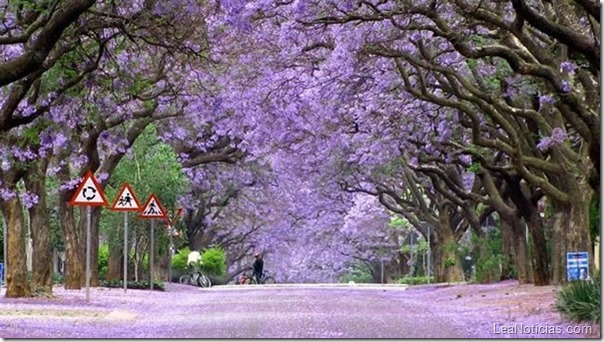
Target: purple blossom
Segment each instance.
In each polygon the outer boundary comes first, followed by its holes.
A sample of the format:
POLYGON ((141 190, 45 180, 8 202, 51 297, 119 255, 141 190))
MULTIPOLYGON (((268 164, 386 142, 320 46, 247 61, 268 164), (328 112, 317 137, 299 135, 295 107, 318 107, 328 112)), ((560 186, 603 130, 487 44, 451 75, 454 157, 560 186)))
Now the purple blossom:
POLYGON ((475 173, 471 172, 467 172, 469 173, 464 173, 462 176, 462 182, 464 190, 469 191, 470 191, 474 183, 475 175, 475 173))
POLYGON ((556 144, 559 144, 563 142, 567 138, 567 134, 566 133, 562 128, 557 127, 552 130, 552 134, 551 137, 556 144))
POLYGON ((109 175, 107 172, 103 172, 103 173, 98 174, 96 177, 99 182, 103 182, 108 179, 109 175))
POLYGON ((51 136, 47 130, 40 135, 40 143, 42 147, 47 148, 51 148, 53 144, 53 140, 51 136))
POLYGON ((54 141, 54 145, 55 149, 61 148, 66 146, 68 140, 67 139, 62 133, 57 133, 55 136, 54 141))
POLYGON ((189 159, 189 155, 185 153, 180 153, 177 159, 178 159, 179 162, 184 162, 188 160, 189 159))
POLYGON ((486 76, 491 76, 495 74, 497 70, 497 69, 494 65, 488 64, 487 65, 483 65, 480 69, 481 73, 486 76))
POLYGON ((36 155, 28 148, 24 150, 19 148, 14 148, 13 151, 13 155, 17 160, 21 161, 25 161, 32 160, 36 158, 36 155))
POLYGON ((75 168, 79 168, 88 162, 88 158, 86 155, 82 155, 74 158, 73 157, 72 164, 75 168))
POLYGON ((174 137, 180 140, 182 140, 186 139, 187 135, 187 131, 183 128, 179 126, 173 130, 174 137))
POLYGON ((4 56, 5 60, 9 60, 19 56, 23 53, 24 50, 22 44, 15 44, 11 45, 8 45, 4 50, 4 56))
POLYGON ((560 65, 561 70, 565 72, 570 74, 574 73, 575 70, 577 66, 573 62, 567 61, 563 62, 560 65))
POLYGON ((301 16, 305 14, 306 14, 307 8, 308 6, 305 4, 306 0, 298 0, 296 1, 295 2, 295 11, 296 15, 301 16))
POLYGON ((53 176, 59 172, 61 168, 59 167, 49 167, 46 172, 47 176, 53 176))
POLYGON ((541 105, 548 104, 553 104, 557 101, 551 96, 549 95, 540 95, 539 97, 539 101, 541 105))
POLYGON ((79 179, 71 180, 59 186, 59 190, 62 191, 74 189, 78 186, 81 181, 81 179, 77 178, 79 179))
POLYGON ((554 143, 553 139, 550 137, 545 137, 540 140, 541 141, 537 144, 537 148, 542 151, 548 150, 554 143))
POLYGON ((421 33, 416 31, 412 33, 411 37, 411 41, 416 42, 420 40, 421 38, 421 33))
POLYGON ((348 0, 350 1, 344 1, 343 8, 346 11, 352 11, 354 9, 354 5, 352 1, 348 0))
POLYGON ((31 208, 39 202, 39 197, 37 194, 26 192, 20 194, 20 197, 22 202, 27 208, 31 208))
POLYGON ((28 117, 35 113, 36 112, 36 108, 34 106, 28 105, 21 113, 23 117, 28 117))
POLYGON ((463 162, 465 164, 470 165, 472 162, 472 157, 469 155, 461 155, 460 157, 459 155, 459 160, 463 162))
POLYGON ((1 197, 3 201, 8 201, 13 199, 16 197, 16 193, 13 191, 9 189, 5 188, 0 188, 0 199, 1 197))
POLYGON ((564 93, 570 93, 572 88, 570 82, 567 80, 563 80, 561 86, 560 90, 564 93))

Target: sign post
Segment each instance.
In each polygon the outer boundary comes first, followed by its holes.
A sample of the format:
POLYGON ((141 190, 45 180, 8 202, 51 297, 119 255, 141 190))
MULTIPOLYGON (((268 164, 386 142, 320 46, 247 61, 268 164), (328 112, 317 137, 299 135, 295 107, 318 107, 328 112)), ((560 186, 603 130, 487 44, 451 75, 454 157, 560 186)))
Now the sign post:
POLYGON ((92 171, 88 170, 84 176, 84 178, 75 192, 70 202, 71 206, 87 206, 87 220, 86 243, 86 300, 90 301, 90 287, 91 269, 90 265, 91 233, 91 210, 93 206, 106 206, 108 203, 100 185, 94 176, 92 171))
POLYGON ((172 260, 175 251, 174 247, 173 238, 176 234, 175 225, 176 222, 180 216, 183 208, 180 208, 175 212, 171 210, 167 213, 166 218, 165 218, 168 224, 169 248, 169 264, 168 279, 168 283, 170 283, 172 279, 172 260))
POLYGON ((585 280, 589 280, 589 271, 588 252, 567 252, 567 281, 585 280))
POLYGON ((115 211, 124 211, 124 233, 123 262, 123 282, 124 292, 127 292, 127 276, 128 254, 128 211, 139 211, 141 207, 129 183, 125 182, 123 185, 110 210, 115 211))
POLYGON ((149 280, 150 278, 150 289, 153 290, 153 274, 154 252, 154 225, 155 219, 166 219, 166 211, 161 205, 158 199, 155 194, 151 194, 142 211, 139 217, 146 219, 151 219, 151 226, 150 249, 150 255, 149 259, 150 273, 149 280))
MULTIPOLYGON (((4 268, 8 269, 8 238, 8 228, 7 223, 4 217, 3 218, 2 224, 3 230, 3 258, 4 268)), ((7 284, 6 275, 7 272, 3 272, 2 278, 2 282, 3 284, 7 284)))

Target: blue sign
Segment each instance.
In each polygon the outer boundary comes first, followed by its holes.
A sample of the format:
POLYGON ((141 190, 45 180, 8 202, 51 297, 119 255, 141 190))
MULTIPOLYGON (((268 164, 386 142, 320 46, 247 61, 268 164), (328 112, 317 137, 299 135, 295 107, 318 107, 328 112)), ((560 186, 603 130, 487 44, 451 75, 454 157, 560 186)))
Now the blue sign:
POLYGON ((567 252, 567 281, 585 280, 589 280, 589 271, 588 252, 567 252))
POLYGON ((0 263, 0 287, 2 287, 4 276, 3 271, 4 273, 4 264, 2 263, 0 263))

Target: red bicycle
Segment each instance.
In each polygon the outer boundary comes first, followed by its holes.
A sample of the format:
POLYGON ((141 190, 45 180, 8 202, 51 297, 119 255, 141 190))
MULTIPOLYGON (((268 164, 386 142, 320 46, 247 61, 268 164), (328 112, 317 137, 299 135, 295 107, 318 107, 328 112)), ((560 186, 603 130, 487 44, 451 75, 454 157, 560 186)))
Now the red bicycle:
MULTIPOLYGON (((254 276, 244 273, 242 275, 237 283, 240 285, 252 285, 257 284, 257 282, 254 276)), ((266 273, 263 273, 263 275, 260 280, 260 284, 275 284, 275 279, 271 276, 266 276, 266 273)))

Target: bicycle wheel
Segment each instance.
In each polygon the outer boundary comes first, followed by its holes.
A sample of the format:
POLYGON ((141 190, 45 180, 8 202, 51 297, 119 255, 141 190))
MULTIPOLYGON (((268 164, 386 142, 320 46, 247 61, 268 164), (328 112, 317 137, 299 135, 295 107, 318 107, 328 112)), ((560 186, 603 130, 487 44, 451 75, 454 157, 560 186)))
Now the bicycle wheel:
POLYGON ((211 282, 209 278, 203 274, 202 274, 197 278, 198 286, 202 287, 207 288, 211 287, 211 282))
POLYGON ((274 278, 270 276, 269 277, 265 277, 264 280, 264 284, 275 284, 276 282, 274 278))
POLYGON ((190 280, 190 276, 188 275, 182 275, 179 279, 179 283, 184 285, 188 285, 190 280))
POLYGON ((245 285, 252 285, 257 284, 256 280, 252 277, 247 277, 244 282, 245 285))

